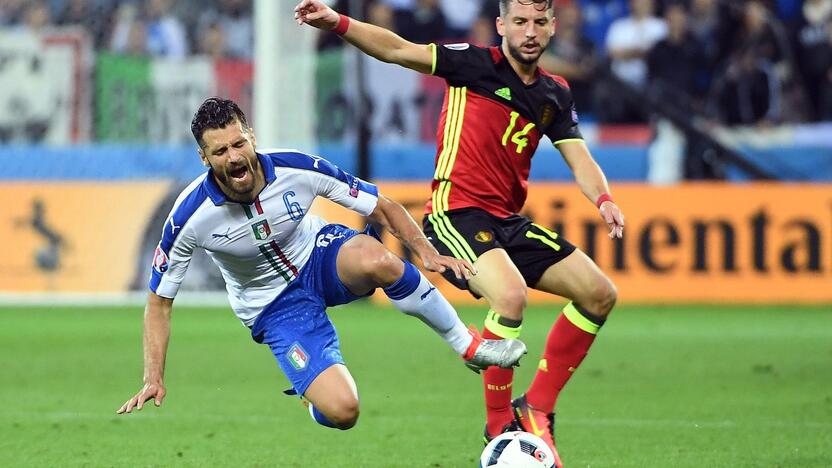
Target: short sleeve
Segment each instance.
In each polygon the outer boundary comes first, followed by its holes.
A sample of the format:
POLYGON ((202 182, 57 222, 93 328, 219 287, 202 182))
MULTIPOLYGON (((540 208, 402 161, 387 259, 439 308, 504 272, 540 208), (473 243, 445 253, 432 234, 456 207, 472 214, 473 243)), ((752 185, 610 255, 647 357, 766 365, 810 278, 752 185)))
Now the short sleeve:
POLYGON ((434 60, 432 74, 445 79, 450 83, 464 85, 481 77, 486 67, 490 67, 492 62, 491 56, 487 49, 480 48, 467 43, 460 43, 456 44, 446 44, 442 45, 432 44, 434 52, 434 60))
POLYGON ((571 140, 582 140, 583 138, 578 126, 578 117, 571 91, 567 88, 563 88, 564 93, 562 99, 563 104, 560 110, 556 112, 555 118, 545 133, 555 145, 571 140))
POLYGON ((154 251, 149 286, 150 290, 159 296, 171 299, 175 297, 187 271, 196 244, 194 235, 190 230, 181 226, 172 214, 165 223, 162 234, 162 239, 154 251))
POLYGON ((367 182, 344 171, 335 165, 324 159, 309 156, 315 161, 313 165, 315 170, 308 172, 315 190, 316 195, 324 197, 344 207, 357 212, 363 216, 368 216, 375 210, 378 200, 378 189, 374 184, 367 182))

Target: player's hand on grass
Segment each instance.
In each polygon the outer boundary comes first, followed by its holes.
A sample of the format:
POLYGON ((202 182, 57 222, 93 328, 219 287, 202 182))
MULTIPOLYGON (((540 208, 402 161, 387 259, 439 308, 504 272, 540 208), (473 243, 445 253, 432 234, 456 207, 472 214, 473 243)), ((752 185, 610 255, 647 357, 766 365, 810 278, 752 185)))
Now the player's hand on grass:
POLYGON ((429 271, 442 273, 449 269, 454 273, 457 279, 464 279, 468 280, 477 273, 475 268, 469 261, 436 254, 428 254, 422 256, 423 266, 429 271))
POLYGON ((340 18, 339 14, 319 0, 304 0, 296 6, 294 11, 295 15, 295 19, 299 25, 305 23, 316 28, 324 30, 333 30, 338 24, 340 18))
POLYGON ((134 408, 141 410, 146 402, 152 399, 157 407, 161 405, 166 393, 164 385, 160 382, 158 383, 147 383, 136 395, 126 402, 117 410, 117 414, 131 413, 134 408))
POLYGON ((608 200, 602 203, 599 209, 604 220, 610 229, 609 236, 611 238, 622 238, 624 226, 624 218, 623 214, 617 205, 613 202, 608 200))

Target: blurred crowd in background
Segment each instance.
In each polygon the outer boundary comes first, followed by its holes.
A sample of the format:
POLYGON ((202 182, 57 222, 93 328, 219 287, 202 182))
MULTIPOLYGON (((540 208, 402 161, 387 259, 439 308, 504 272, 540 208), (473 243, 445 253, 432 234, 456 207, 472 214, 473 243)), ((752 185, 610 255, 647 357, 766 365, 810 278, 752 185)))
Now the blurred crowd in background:
MULTIPOLYGON (((672 103, 677 111, 699 114, 722 124, 770 126, 776 124, 832 120, 832 0, 555 0, 558 31, 543 59, 543 68, 570 81, 579 112, 603 123, 639 123, 648 118, 637 100, 620 100, 620 88, 598 78, 606 74, 660 102, 672 103)), ((251 60, 253 55, 253 1, 247 0, 0 0, 0 27, 42 29, 57 25, 79 25, 87 29, 97 49, 122 54, 177 58, 193 55, 251 60)), ((498 0, 337 0, 334 7, 396 31, 407 39, 419 42, 469 42, 481 45, 498 44, 493 21, 498 14, 498 0), (355 3, 363 4, 363 11, 356 11, 355 3)), ((332 34, 322 34, 319 48, 338 47, 343 43, 332 34)))
POLYGON ((214 0, 210 1, 184 0, 0 0, 0 26, 7 28, 24 28, 39 30, 55 26, 83 26, 93 38, 96 49, 134 55, 146 55, 158 57, 181 58, 196 54, 208 55, 214 57, 251 59, 253 54, 253 23, 252 18, 253 2, 249 0, 214 0))
MULTIPOLYGON (((637 90, 648 90, 656 99, 672 102, 682 110, 696 112, 729 125, 769 125, 832 119, 832 0, 555 0, 555 13, 558 19, 557 33, 542 62, 544 69, 567 78, 571 85, 580 112, 594 114, 600 122, 623 123, 644 121, 647 117, 636 102, 622 101, 617 87, 606 86, 598 77, 607 71, 637 90)), ((366 15, 369 21, 395 30, 408 39, 419 42, 439 40, 464 41, 482 45, 498 44, 493 19, 499 14, 497 0, 378 0, 368 3, 366 15)), ((339 44, 333 38, 325 37, 326 45, 339 44)), ((342 8, 349 2, 341 0, 342 8)))

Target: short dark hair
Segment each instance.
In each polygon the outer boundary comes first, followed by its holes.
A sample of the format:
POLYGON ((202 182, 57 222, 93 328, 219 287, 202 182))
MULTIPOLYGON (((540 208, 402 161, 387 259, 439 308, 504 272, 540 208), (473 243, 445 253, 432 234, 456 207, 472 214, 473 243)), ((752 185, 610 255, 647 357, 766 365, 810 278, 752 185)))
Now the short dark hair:
MULTIPOLYGON (((524 4, 545 4, 545 9, 547 10, 553 8, 553 0, 499 0, 499 8, 501 16, 505 16, 508 11, 510 3, 515 1, 524 4)), ((541 12, 543 9, 541 7, 541 12)))
POLYGON ((204 144, 202 138, 206 130, 224 128, 235 120, 239 121, 242 126, 244 131, 248 131, 248 125, 246 117, 244 113, 234 101, 217 97, 211 97, 204 101, 196 112, 191 123, 191 130, 193 135, 200 147, 204 144))

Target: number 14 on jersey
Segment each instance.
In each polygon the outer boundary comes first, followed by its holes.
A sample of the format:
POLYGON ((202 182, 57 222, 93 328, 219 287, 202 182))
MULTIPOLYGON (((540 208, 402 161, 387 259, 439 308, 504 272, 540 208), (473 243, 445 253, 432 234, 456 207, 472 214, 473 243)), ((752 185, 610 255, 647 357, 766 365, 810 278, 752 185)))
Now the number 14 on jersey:
POLYGON ((528 144, 528 133, 535 127, 535 123, 529 123, 523 128, 514 133, 514 131, 519 115, 518 113, 513 111, 510 116, 511 118, 510 122, 502 138, 502 143, 504 146, 508 146, 509 140, 516 145, 516 153, 521 154, 523 150, 528 144))

